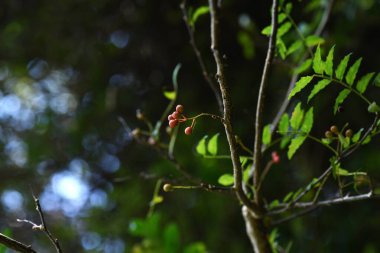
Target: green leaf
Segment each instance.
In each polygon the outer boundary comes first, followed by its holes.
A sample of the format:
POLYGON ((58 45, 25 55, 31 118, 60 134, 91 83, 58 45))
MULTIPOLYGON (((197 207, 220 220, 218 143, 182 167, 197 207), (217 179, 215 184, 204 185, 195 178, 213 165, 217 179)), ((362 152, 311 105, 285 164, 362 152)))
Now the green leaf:
POLYGON ((360 93, 364 93, 366 90, 370 81, 374 75, 376 73, 374 72, 370 73, 369 73, 363 76, 358 82, 356 88, 359 92, 360 93))
POLYGON ((163 93, 166 98, 170 100, 175 100, 176 98, 176 92, 174 91, 164 91, 163 93))
POLYGON ((333 62, 334 54, 335 44, 329 51, 327 58, 326 57, 325 72, 326 74, 331 77, 333 76, 333 62))
POLYGON ((240 31, 239 33, 238 31, 237 39, 239 43, 242 48, 244 57, 247 59, 252 59, 255 55, 255 47, 253 39, 252 39, 250 34, 246 31, 240 31))
POLYGON ((190 22, 189 22, 192 27, 194 27, 196 22, 200 16, 205 15, 203 14, 208 14, 209 12, 209 6, 201 6, 196 9, 191 17, 190 22))
POLYGON ((311 36, 306 37, 305 41, 307 46, 310 47, 316 46, 317 45, 322 44, 326 41, 324 39, 318 36, 314 35, 309 35, 311 36))
POLYGON ((346 68, 347 68, 347 65, 350 58, 351 54, 349 54, 345 56, 341 61, 338 66, 336 70, 335 75, 338 80, 342 80, 344 76, 346 68))
POLYGON ((313 124, 313 107, 311 107, 307 112, 305 115, 301 128, 301 131, 305 133, 309 133, 311 131, 313 124))
POLYGON ((295 86, 289 95, 288 99, 289 99, 299 92, 304 88, 312 81, 313 77, 314 76, 304 76, 306 77, 302 77, 295 85, 295 86))
POLYGON ((318 46, 314 55, 313 62, 313 71, 314 69, 315 73, 320 74, 322 75, 324 71, 325 67, 325 64, 322 59, 321 55, 321 51, 320 46, 318 46))
POLYGON ((271 124, 269 124, 265 126, 263 130, 263 134, 262 139, 263 144, 266 145, 270 144, 271 140, 271 124))
POLYGON ((176 224, 174 223, 169 223, 165 228, 163 232, 164 244, 164 252, 167 253, 175 253, 179 252, 180 248, 180 237, 178 228, 176 224))
POLYGON ((291 192, 290 192, 284 197, 283 202, 285 203, 289 201, 293 195, 295 193, 291 192))
POLYGON ((306 60, 299 66, 295 69, 295 73, 298 74, 302 73, 309 69, 311 67, 312 63, 312 59, 308 59, 306 60))
POLYGON ((288 135, 287 136, 283 136, 282 140, 281 138, 280 147, 282 149, 284 149, 291 140, 292 138, 292 136, 288 135))
POLYGON ((285 7, 285 12, 288 14, 290 14, 293 6, 292 3, 287 3, 285 7))
POLYGON ((215 156, 217 154, 218 150, 218 141, 219 133, 218 133, 211 137, 211 138, 208 143, 207 148, 207 149, 210 154, 215 156))
POLYGON ((298 50, 301 48, 302 48, 303 44, 301 40, 297 40, 291 44, 287 52, 287 55, 289 55, 298 50))
POLYGON ((196 147, 196 152, 200 155, 205 156, 207 151, 206 148, 206 140, 208 136, 207 135, 205 136, 201 139, 196 147))
POLYGON ((340 143, 342 144, 343 148, 347 148, 349 146, 350 142, 350 138, 346 137, 345 137, 341 134, 339 134, 338 137, 340 143))
POLYGON ((193 243, 185 247, 187 248, 184 249, 184 253, 207 253, 207 250, 205 245, 201 242, 195 242, 197 243, 193 243))
POLYGON ((268 26, 267 26, 260 32, 264 35, 269 36, 271 34, 272 26, 270 25, 268 26))
POLYGON ((374 84, 376 87, 380 87, 380 73, 378 73, 375 78, 374 80, 374 84))
POLYGON ((285 13, 280 13, 278 16, 278 24, 281 24, 286 18, 287 17, 285 13))
POLYGON ((350 94, 350 90, 346 89, 342 90, 344 91, 341 91, 335 101, 334 109, 334 113, 335 115, 339 107, 344 101, 348 96, 350 94))
POLYGON ((288 32, 292 26, 290 22, 286 22, 280 26, 277 31, 277 38, 280 38, 288 32))
POLYGON ((331 83, 331 80, 325 79, 323 79, 321 80, 315 85, 308 98, 308 99, 307 103, 308 102, 317 94, 331 83))
POLYGON ((353 83, 356 77, 356 75, 358 71, 361 64, 362 58, 359 58, 350 68, 347 73, 345 78, 348 85, 349 83, 350 87, 353 83))
POLYGON ((282 59, 284 60, 286 58, 287 54, 287 49, 285 44, 282 39, 278 38, 277 40, 277 44, 278 52, 279 52, 282 59))
POLYGON ((299 102, 296 106, 292 113, 291 120, 290 118, 290 123, 293 130, 298 130, 300 127, 303 119, 304 113, 303 109, 301 107, 301 102, 299 102))
POLYGON ((361 136, 362 131, 363 133, 364 128, 362 128, 357 132, 355 133, 351 139, 353 143, 357 143, 359 140, 361 136))
POLYGON ((234 184, 234 179, 233 175, 229 174, 223 174, 223 175, 219 177, 218 182, 220 184, 224 186, 229 186, 234 184))
POLYGON ((278 199, 276 199, 272 201, 269 205, 269 209, 273 209, 273 208, 278 206, 280 203, 278 199))
POLYGON ((370 104, 368 108, 368 112, 375 113, 376 113, 380 112, 380 107, 375 103, 377 102, 374 102, 370 104))
POLYGON ((289 160, 293 157, 295 153, 303 143, 305 141, 306 137, 305 135, 299 135, 291 140, 291 142, 289 146, 288 153, 287 153, 289 160))
POLYGON ((288 132, 289 128, 289 115, 286 113, 284 113, 281 118, 278 126, 278 130, 280 134, 284 135, 288 132))
POLYGON ((158 195, 156 196, 154 196, 154 197, 150 204, 153 205, 159 204, 159 203, 163 202, 164 198, 162 196, 158 195))
POLYGON ((160 221, 160 215, 156 213, 152 213, 154 214, 145 219, 139 219, 141 218, 134 219, 131 221, 128 227, 130 233, 135 236, 139 236, 144 237, 151 238, 155 237, 160 233, 161 229, 159 225, 160 221))

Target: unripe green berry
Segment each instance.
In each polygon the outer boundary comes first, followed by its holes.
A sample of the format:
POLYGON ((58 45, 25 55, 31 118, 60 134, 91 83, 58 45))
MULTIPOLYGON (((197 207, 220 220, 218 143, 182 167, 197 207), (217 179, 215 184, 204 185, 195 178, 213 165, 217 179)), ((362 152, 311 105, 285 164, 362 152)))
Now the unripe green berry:
POLYGON ((339 132, 338 127, 334 125, 330 127, 330 131, 335 134, 338 134, 339 132))
POLYGON ((345 131, 345 136, 349 138, 352 137, 353 133, 353 130, 351 129, 349 129, 345 131))
POLYGON ((325 133, 325 137, 329 139, 333 137, 333 133, 330 131, 326 131, 325 133))
POLYGON ((184 109, 183 105, 177 105, 176 108, 176 112, 179 112, 177 113, 182 114, 184 110, 184 109))
POLYGON ((166 192, 174 191, 173 190, 173 188, 171 184, 166 184, 163 186, 163 190, 166 192))

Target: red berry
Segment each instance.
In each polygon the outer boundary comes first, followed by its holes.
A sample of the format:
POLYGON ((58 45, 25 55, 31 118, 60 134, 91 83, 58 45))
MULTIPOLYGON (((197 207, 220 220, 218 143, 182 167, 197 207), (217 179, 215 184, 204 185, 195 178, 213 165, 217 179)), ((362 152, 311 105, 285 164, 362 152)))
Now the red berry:
POLYGON ((177 105, 176 108, 176 112, 181 113, 179 114, 183 113, 184 109, 183 105, 177 105))
POLYGON ((173 116, 171 115, 169 115, 168 118, 169 122, 171 120, 174 120, 173 116))
POLYGON ((170 128, 173 128, 177 126, 178 122, 178 120, 176 119, 172 120, 170 120, 169 123, 170 128))
POLYGON ((179 113, 176 111, 171 114, 171 115, 174 119, 178 119, 179 117, 179 113))
POLYGON ((193 130, 191 126, 190 127, 186 127, 184 132, 185 132, 186 135, 191 135, 192 131, 193 130))
POLYGON ((275 151, 271 153, 272 157, 272 160, 274 164, 276 164, 280 163, 280 157, 276 151, 275 151))

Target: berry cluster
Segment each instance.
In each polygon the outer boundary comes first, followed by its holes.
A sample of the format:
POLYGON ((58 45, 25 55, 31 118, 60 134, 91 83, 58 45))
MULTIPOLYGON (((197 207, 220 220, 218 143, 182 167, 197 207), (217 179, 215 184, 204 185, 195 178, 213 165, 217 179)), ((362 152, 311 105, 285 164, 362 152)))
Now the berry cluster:
MULTIPOLYGON (((338 136, 340 132, 337 126, 336 125, 332 125, 334 126, 331 126, 329 130, 325 132, 325 137, 329 139, 333 138, 334 135, 337 135, 338 136)), ((345 132, 345 136, 349 138, 351 138, 353 134, 353 130, 351 129, 347 129, 345 132)))
MULTIPOLYGON (((173 113, 168 116, 169 126, 170 128, 174 128, 180 123, 185 122, 190 119, 187 118, 183 115, 184 109, 183 105, 178 105, 177 104, 176 109, 173 113)), ((186 127, 184 131, 186 135, 191 135, 195 124, 195 120, 194 119, 191 125, 191 126, 186 127)))

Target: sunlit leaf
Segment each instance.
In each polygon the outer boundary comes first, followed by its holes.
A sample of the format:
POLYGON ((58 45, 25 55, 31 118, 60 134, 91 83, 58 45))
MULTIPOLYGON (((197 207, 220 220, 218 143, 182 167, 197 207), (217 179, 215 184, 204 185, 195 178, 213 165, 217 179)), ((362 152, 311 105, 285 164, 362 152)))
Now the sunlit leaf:
POLYGON ((312 47, 320 44, 322 44, 326 41, 323 38, 315 35, 310 35, 305 38, 306 44, 308 47, 312 47))
POLYGON ((301 107, 301 103, 299 102, 296 106, 292 113, 292 115, 290 121, 291 126, 293 130, 298 130, 300 127, 303 119, 304 113, 303 109, 301 107))
POLYGON ((323 74, 325 68, 325 64, 322 59, 321 55, 321 51, 320 46, 318 46, 314 55, 313 62, 313 70, 318 74, 323 74))
POLYGON ((218 178, 218 183, 224 186, 229 186, 234 184, 234 178, 232 174, 224 174, 218 178))
POLYGON ((359 140, 361 136, 362 131, 363 133, 364 128, 361 128, 360 130, 353 135, 351 139, 353 143, 357 143, 359 140))
POLYGON ((312 59, 308 59, 304 61, 300 66, 295 69, 295 73, 298 74, 302 73, 309 69, 311 67, 312 63, 312 59))
POLYGON ((284 60, 286 58, 287 54, 287 49, 285 44, 282 39, 278 38, 280 39, 277 39, 277 44, 278 52, 279 52, 282 59, 284 60))
POLYGON ((285 13, 280 13, 278 16, 278 24, 281 24, 286 18, 287 17, 285 13))
POLYGON ((306 77, 302 77, 295 85, 295 86, 289 95, 288 99, 289 99, 299 92, 304 88, 312 81, 313 77, 314 76, 304 76, 306 77))
POLYGON ((290 192, 284 197, 283 202, 287 203, 285 202, 288 202, 290 200, 294 193, 292 192, 290 192))
POLYGON ((287 154, 289 159, 291 159, 294 155, 295 153, 303 143, 305 141, 306 137, 305 135, 300 135, 292 139, 288 149, 288 153, 287 154))
POLYGON ((280 26, 277 31, 277 38, 280 38, 288 32, 292 26, 290 22, 286 22, 280 26))
POLYGON ((305 133, 309 133, 311 131, 313 124, 313 107, 311 107, 306 113, 304 117, 304 119, 301 127, 301 131, 305 133))
POLYGON ((164 91, 163 93, 166 98, 170 100, 174 100, 176 97, 176 92, 174 91, 164 91))
POLYGON ((193 243, 185 247, 187 248, 184 249, 184 253, 207 253, 207 250, 205 245, 203 244, 205 243, 199 242, 195 242, 197 243, 193 243))
POLYGON ((219 133, 218 133, 211 137, 211 138, 208 143, 207 148, 208 152, 212 155, 216 155, 218 151, 218 141, 219 133))
POLYGON ((351 86, 353 84, 356 77, 358 71, 361 64, 362 58, 359 58, 350 68, 347 73, 345 78, 348 85, 349 84, 351 86))
POLYGON ((308 102, 317 94, 331 83, 331 80, 325 79, 320 80, 316 85, 315 85, 308 98, 308 102))
POLYGON ((372 102, 368 107, 368 112, 374 113, 378 113, 380 112, 380 108, 377 104, 376 102, 372 102))
POLYGON ((203 137, 199 142, 196 147, 196 149, 197 153, 204 156, 207 153, 206 144, 207 135, 203 137))
POLYGON ((268 26, 267 26, 260 32, 264 35, 269 36, 271 34, 272 26, 270 25, 268 26))
POLYGON ((275 208, 276 207, 280 204, 279 200, 276 199, 272 201, 269 205, 269 209, 275 208))
POLYGON ((334 110, 334 114, 336 113, 339 107, 344 101, 348 96, 350 94, 350 90, 346 89, 345 89, 341 91, 335 101, 334 110))
POLYGON ((281 118, 278 126, 278 130, 280 134, 285 135, 286 133, 289 129, 289 115, 286 113, 284 113, 281 118))
POLYGON ((342 80, 344 76, 345 71, 347 67, 348 62, 350 58, 351 54, 349 54, 345 56, 341 61, 338 66, 336 70, 335 75, 338 80, 342 80))
POLYGON ((328 55, 326 59, 325 68, 325 72, 328 76, 332 77, 333 73, 333 62, 334 54, 335 44, 329 51, 328 55))
POLYGON ((374 75, 376 73, 374 72, 370 73, 369 73, 363 76, 357 83, 356 89, 361 93, 364 93, 366 90, 370 81, 374 75))
POLYGON ((347 148, 348 147, 350 143, 350 139, 349 137, 345 137, 341 134, 339 134, 338 137, 340 143, 342 144, 343 148, 347 148))
POLYGON ((374 80, 374 84, 376 87, 380 87, 380 73, 378 73, 375 78, 374 80))
POLYGON ((209 13, 209 6, 201 6, 196 9, 191 17, 189 24, 194 27, 196 22, 200 16, 204 15, 209 13))
POLYGON ((263 134, 262 139, 263 144, 266 145, 270 144, 271 140, 271 125, 269 124, 265 126, 263 130, 263 134))
POLYGON ((287 55, 289 55, 298 50, 301 48, 302 48, 303 44, 301 40, 296 40, 296 41, 292 43, 289 47, 287 51, 287 55))

